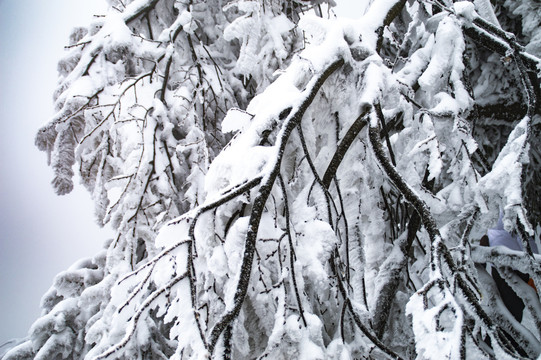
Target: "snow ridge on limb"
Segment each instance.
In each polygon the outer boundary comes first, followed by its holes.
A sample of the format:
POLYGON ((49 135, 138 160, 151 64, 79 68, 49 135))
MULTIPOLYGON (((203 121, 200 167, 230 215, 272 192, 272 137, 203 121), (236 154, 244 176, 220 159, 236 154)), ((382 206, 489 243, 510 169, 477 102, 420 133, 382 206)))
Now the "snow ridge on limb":
POLYGON ((265 176, 256 196, 250 217, 248 232, 246 236, 244 255, 239 277, 239 283, 235 292, 233 309, 229 310, 213 328, 210 335, 209 342, 209 352, 212 353, 221 333, 234 319, 237 315, 244 300, 249 282, 258 230, 262 214, 265 204, 280 171, 281 161, 288 139, 292 131, 300 122, 306 110, 315 97, 319 89, 327 78, 344 64, 344 59, 339 59, 330 64, 320 76, 311 81, 313 85, 307 87, 306 94, 306 98, 297 109, 290 110, 278 135, 278 140, 276 145, 278 154, 268 173, 265 176))
MULTIPOLYGON (((217 29, 227 25, 239 14, 222 12, 223 1, 175 3, 167 0, 114 1, 109 13, 88 27, 74 30, 67 55, 59 64, 61 80, 55 95, 57 114, 37 135, 36 143, 40 149, 48 152, 56 173, 54 183, 58 193, 67 194, 72 187, 73 167, 76 163, 83 183, 93 195, 99 224, 110 223, 118 231, 114 241, 110 243, 106 261, 100 263, 99 267, 106 275, 99 285, 87 285, 103 306, 89 308, 89 313, 79 317, 73 328, 79 345, 72 347, 66 337, 51 348, 67 354, 71 351, 79 357, 110 345, 105 335, 115 309, 105 289, 113 287, 123 288, 128 281, 116 283, 131 271, 133 277, 147 274, 138 272, 150 258, 153 265, 161 259, 173 260, 182 250, 175 246, 162 253, 154 243, 158 226, 194 207, 205 197, 201 181, 210 161, 227 142, 219 129, 219 121, 230 106, 245 107, 249 99, 259 92, 265 84, 253 81, 245 87, 233 72, 238 54, 237 44, 230 44, 217 29), (93 345, 81 346, 86 341, 93 345)), ((300 47, 301 39, 288 21, 281 18, 279 23, 291 26, 272 41, 276 47, 281 46, 288 52, 279 60, 257 69, 258 76, 270 78, 279 65, 288 63, 292 56, 292 49, 300 47)), ((155 319, 155 308, 141 316, 151 326, 138 328, 137 333, 148 329, 155 337, 157 343, 140 342, 141 346, 156 356, 170 356, 171 345, 161 319, 155 319)), ((274 1, 260 11, 262 21, 270 21, 278 9, 288 8, 292 22, 306 6, 274 1)), ((131 307, 160 280, 153 276, 127 296, 131 307)), ((36 330, 45 338, 51 336, 46 328, 36 330)), ((124 348, 124 353, 133 353, 134 346, 124 348)), ((264 47, 269 39, 259 39, 259 44, 264 47)), ((37 342, 32 354, 40 350, 37 342)), ((249 77, 257 74, 245 73, 249 77)))
POLYGON ((372 121, 369 131, 369 138, 375 154, 387 175, 404 196, 408 202, 412 204, 419 215, 431 239, 431 281, 413 295, 408 304, 407 311, 412 315, 415 335, 422 339, 426 336, 431 337, 439 333, 436 327, 432 328, 424 323, 425 311, 429 316, 430 322, 439 323, 439 318, 446 311, 451 311, 456 318, 450 333, 445 333, 437 343, 419 340, 417 347, 419 352, 430 358, 441 356, 443 351, 452 358, 466 358, 466 339, 463 312, 470 312, 470 315, 482 322, 484 326, 490 329, 489 334, 502 348, 506 347, 501 341, 501 335, 497 325, 492 322, 479 303, 478 297, 474 295, 478 290, 470 285, 458 271, 457 267, 443 240, 430 210, 392 165, 384 153, 379 134, 378 122, 372 121), (429 294, 432 290, 441 291, 442 299, 437 301, 436 307, 428 309, 429 294), (445 273, 444 264, 455 273, 451 276, 456 277, 452 282, 445 273), (464 296, 468 306, 460 305, 461 296, 464 296), (452 293, 457 290, 461 293, 459 299, 455 299, 456 295, 452 293), (453 338, 459 341, 455 344, 449 341, 453 338), (455 280, 456 284, 451 285, 455 280))

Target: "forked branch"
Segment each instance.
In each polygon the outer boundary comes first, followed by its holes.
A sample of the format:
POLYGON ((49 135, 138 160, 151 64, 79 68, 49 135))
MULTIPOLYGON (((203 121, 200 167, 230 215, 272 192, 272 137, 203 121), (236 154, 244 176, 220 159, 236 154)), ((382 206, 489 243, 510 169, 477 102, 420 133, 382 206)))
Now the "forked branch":
POLYGON ((248 229, 245 240, 245 245, 240 272, 239 279, 233 301, 232 309, 228 310, 215 325, 212 330, 208 342, 208 350, 212 354, 220 336, 225 329, 238 315, 245 298, 249 283, 258 229, 265 206, 267 200, 270 194, 280 170, 283 156, 289 137, 294 128, 298 126, 301 121, 304 114, 327 78, 344 64, 344 59, 338 59, 332 63, 313 81, 311 86, 306 90, 307 96, 300 106, 289 113, 283 124, 275 145, 278 149, 278 153, 273 165, 268 175, 266 175, 253 202, 253 205, 249 220, 248 229))

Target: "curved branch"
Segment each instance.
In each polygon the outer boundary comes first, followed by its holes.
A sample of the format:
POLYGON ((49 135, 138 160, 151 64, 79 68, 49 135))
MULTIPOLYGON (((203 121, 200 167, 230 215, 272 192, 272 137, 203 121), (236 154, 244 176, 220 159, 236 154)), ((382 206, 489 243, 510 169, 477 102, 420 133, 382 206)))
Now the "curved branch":
POLYGON ((138 4, 129 6, 123 13, 123 18, 125 23, 128 24, 133 21, 137 19, 140 16, 147 13, 153 9, 157 4, 160 0, 151 0, 145 4, 140 5, 138 4))
POLYGON ((418 213, 432 241, 435 241, 440 235, 439 230, 435 221, 432 216, 428 207, 408 184, 404 180, 396 170, 385 154, 380 138, 379 127, 369 126, 369 139, 373 149, 375 156, 389 178, 404 196, 407 201, 411 204, 418 213))
MULTIPOLYGON (((407 201, 413 206, 418 213, 428 233, 432 243, 431 250, 431 260, 432 270, 437 272, 438 275, 436 279, 439 285, 447 288, 454 294, 458 289, 469 306, 464 306, 464 310, 472 316, 477 319, 487 328, 490 336, 497 344, 510 353, 523 350, 520 345, 514 346, 507 342, 500 327, 496 324, 491 319, 481 306, 477 297, 468 282, 463 278, 446 246, 442 240, 438 227, 428 207, 409 185, 405 181, 390 162, 385 154, 379 133, 379 126, 371 124, 369 128, 369 139, 376 157, 386 174, 404 196, 407 201), (448 282, 443 280, 443 267, 442 260, 452 274, 457 286, 454 292, 452 289, 448 282)), ((432 287, 427 284, 424 291, 432 287)))
POLYGON ((330 187, 332 180, 336 174, 337 170, 349 148, 356 137, 366 124, 365 118, 371 109, 372 108, 371 104, 364 104, 361 113, 358 117, 353 123, 348 130, 346 134, 338 146, 326 170, 322 179, 322 183, 327 189, 330 187))
POLYGON ((129 324, 129 327, 125 335, 122 340, 118 343, 110 347, 110 348, 99 355, 93 358, 93 360, 98 360, 105 359, 125 347, 133 336, 134 336, 139 319, 142 315, 159 296, 165 292, 172 289, 172 287, 182 280, 188 276, 188 271, 183 274, 175 278, 165 285, 159 289, 155 291, 142 303, 140 307, 136 312, 133 318, 129 324))
POLYGON ((215 348, 217 342, 221 334, 225 329, 238 315, 245 298, 250 278, 256 239, 262 214, 265 206, 266 201, 271 191, 275 181, 280 171, 281 162, 289 136, 295 127, 300 123, 305 112, 314 99, 320 88, 328 77, 344 64, 344 60, 340 58, 328 66, 325 70, 314 82, 311 88, 306 90, 307 96, 300 106, 289 114, 285 120, 277 140, 278 154, 271 171, 265 178, 254 200, 248 226, 248 231, 246 235, 244 252, 239 276, 239 280, 233 301, 233 308, 225 313, 212 329, 208 343, 209 352, 212 354, 215 348))

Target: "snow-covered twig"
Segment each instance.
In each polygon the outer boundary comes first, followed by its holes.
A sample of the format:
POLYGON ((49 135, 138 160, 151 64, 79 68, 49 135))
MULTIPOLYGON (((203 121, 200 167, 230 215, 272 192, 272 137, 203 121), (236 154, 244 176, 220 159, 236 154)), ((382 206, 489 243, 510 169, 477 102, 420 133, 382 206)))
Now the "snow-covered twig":
POLYGON ((93 360, 98 360, 105 359, 112 355, 126 346, 135 333, 138 321, 142 315, 152 304, 158 297, 167 291, 171 291, 171 290, 175 285, 188 276, 188 272, 181 275, 176 277, 169 282, 165 285, 160 288, 147 297, 143 303, 141 304, 128 325, 128 328, 125 335, 122 340, 105 351, 99 355, 93 358, 93 360))
MULTIPOLYGON (((426 284, 423 289, 417 291, 416 295, 427 294, 437 284, 442 290, 447 289, 450 293, 454 293, 450 287, 451 283, 447 279, 442 265, 445 264, 456 281, 457 288, 462 294, 468 305, 464 306, 464 310, 482 323, 488 329, 492 339, 502 345, 503 348, 501 331, 498 326, 494 324, 492 320, 486 313, 481 306, 475 292, 464 278, 459 273, 456 265, 446 246, 442 240, 438 227, 428 207, 408 184, 404 180, 392 165, 384 152, 379 133, 379 124, 375 122, 370 124, 369 131, 369 138, 375 155, 383 169, 389 178, 419 214, 432 242, 431 251, 431 270, 433 273, 433 281, 426 284)), ((517 351, 511 346, 510 350, 506 350, 507 353, 517 351)))
POLYGON ((275 181, 280 171, 281 162, 287 142, 292 131, 300 123, 305 112, 314 99, 320 88, 328 77, 344 64, 344 59, 338 59, 327 66, 325 70, 315 78, 310 87, 305 90, 306 94, 305 100, 300 104, 298 108, 293 110, 287 117, 278 136, 277 143, 278 153, 270 172, 265 176, 254 200, 245 241, 245 245, 237 288, 234 297, 234 304, 232 309, 228 310, 214 326, 211 331, 208 343, 209 352, 213 353, 214 349, 221 334, 224 330, 237 316, 244 301, 248 287, 255 248, 255 243, 260 222, 266 201, 273 187, 275 181))
POLYGON ((338 286, 344 302, 353 318, 356 325, 367 338, 374 343, 374 345, 386 354, 390 358, 398 360, 402 360, 402 358, 392 350, 380 341, 363 323, 354 308, 350 298, 349 297, 340 275, 340 271, 337 267, 334 259, 339 257, 336 250, 333 255, 330 259, 330 265, 333 272, 337 279, 338 286))
POLYGON ((284 207, 286 226, 286 236, 288 237, 290 266, 291 276, 293 286, 301 319, 303 320, 304 326, 308 326, 304 315, 304 311, 302 306, 302 302, 297 284, 295 268, 295 252, 293 242, 292 234, 290 226, 290 217, 288 201, 286 186, 282 176, 279 173, 278 178, 283 195, 284 199, 284 207))

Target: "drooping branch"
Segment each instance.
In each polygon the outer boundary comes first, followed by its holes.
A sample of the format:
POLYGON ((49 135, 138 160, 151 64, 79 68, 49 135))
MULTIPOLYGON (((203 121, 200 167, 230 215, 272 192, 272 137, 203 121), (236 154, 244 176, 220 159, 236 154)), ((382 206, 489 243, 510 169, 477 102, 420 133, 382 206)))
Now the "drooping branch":
POLYGON ((379 128, 371 125, 369 128, 369 139, 376 157, 387 175, 399 190, 405 198, 415 209, 421 218, 422 222, 430 236, 431 240, 434 241, 440 236, 438 227, 430 212, 428 207, 408 184, 404 180, 396 170, 385 154, 380 138, 380 133, 379 128))
POLYGON ((292 131, 301 121, 304 114, 327 78, 344 64, 344 59, 338 59, 329 65, 313 82, 312 86, 305 90, 307 94, 305 99, 298 108, 293 110, 287 117, 278 136, 276 146, 278 150, 277 156, 269 173, 264 179, 253 202, 253 205, 249 220, 248 229, 245 240, 245 245, 239 277, 239 281, 236 290, 233 301, 233 306, 231 310, 227 311, 215 325, 212 330, 208 342, 208 350, 212 354, 219 338, 224 329, 236 318, 244 301, 249 283, 253 258, 259 225, 267 199, 270 194, 275 181, 280 171, 281 163, 287 142, 292 131))
POLYGON ((282 176, 280 174, 278 177, 280 185, 284 198, 284 207, 286 226, 286 236, 288 237, 288 241, 290 250, 289 260, 290 258, 290 265, 291 277, 296 299, 299 309, 300 316, 303 321, 304 326, 308 326, 304 315, 304 311, 302 305, 302 301, 300 297, 300 293, 297 284, 295 267, 294 264, 296 255, 295 254, 292 236, 292 233, 290 227, 290 218, 288 201, 286 188, 285 183, 282 176))
POLYGON ((127 9, 123 13, 123 18, 125 23, 128 24, 135 20, 139 17, 146 14, 154 8, 160 0, 150 0, 145 3, 138 2, 130 4, 127 9))
POLYGON ((105 359, 112 355, 126 346, 135 333, 138 322, 143 313, 152 305, 157 298, 167 291, 171 291, 171 290, 175 285, 188 276, 187 271, 181 275, 176 277, 169 282, 165 285, 155 291, 149 296, 146 299, 139 307, 129 324, 128 330, 122 340, 118 343, 110 347, 110 348, 99 355, 93 358, 93 360, 100 360, 105 359))
POLYGON ((357 136, 366 124, 366 116, 373 107, 369 104, 365 104, 362 108, 361 113, 349 128, 346 134, 338 146, 326 170, 322 179, 322 183, 324 187, 329 188, 334 177, 335 177, 337 170, 349 148, 357 136))
POLYGON ((337 259, 338 257, 336 249, 334 254, 330 257, 330 266, 337 280, 339 290, 343 298, 345 306, 347 307, 357 326, 366 337, 375 344, 377 348, 378 348, 391 358, 398 360, 402 360, 402 358, 391 349, 381 342, 376 335, 375 335, 366 327, 354 308, 346 289, 343 281, 341 277, 340 272, 334 260, 336 256, 337 259))
MULTIPOLYGON (((417 211, 413 211, 410 217, 405 234, 399 237, 395 243, 392 251, 390 255, 382 265, 378 277, 379 291, 375 305, 372 321, 373 327, 376 333, 380 338, 383 334, 388 320, 392 305, 402 278, 402 272, 407 269, 407 263, 409 258, 412 245, 421 226, 421 217, 417 211)), ((434 182, 428 180, 429 173, 427 168, 423 181, 428 190, 432 190, 434 182)))
POLYGON ((462 308, 469 314, 480 321, 488 330, 492 340, 507 351, 512 353, 516 351, 523 351, 519 345, 513 346, 503 337, 501 329, 497 326, 483 309, 479 302, 479 298, 475 294, 475 289, 472 289, 469 283, 461 274, 456 265, 454 260, 442 239, 436 223, 428 207, 408 184, 404 180, 391 163, 385 154, 380 137, 379 126, 378 122, 372 122, 369 128, 369 139, 376 157, 384 171, 391 181, 418 213, 431 240, 431 269, 436 275, 435 279, 423 287, 417 294, 422 294, 426 297, 429 291, 436 285, 443 289, 446 288, 452 293, 460 292, 469 306, 462 308), (455 290, 451 291, 450 281, 446 278, 443 265, 445 265, 448 269, 457 286, 455 290))

